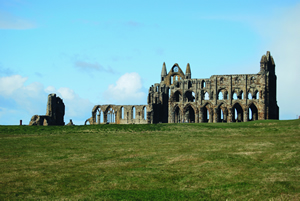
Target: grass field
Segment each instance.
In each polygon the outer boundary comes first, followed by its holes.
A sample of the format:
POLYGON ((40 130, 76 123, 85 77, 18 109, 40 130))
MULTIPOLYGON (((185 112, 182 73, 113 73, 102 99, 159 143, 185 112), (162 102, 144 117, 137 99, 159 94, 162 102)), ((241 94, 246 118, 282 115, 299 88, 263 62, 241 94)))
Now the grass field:
POLYGON ((272 120, 243 123, 191 124, 122 125, 60 126, 0 126, 0 200, 21 200, 25 199, 56 200, 183 200, 300 200, 300 120, 280 121, 272 120))

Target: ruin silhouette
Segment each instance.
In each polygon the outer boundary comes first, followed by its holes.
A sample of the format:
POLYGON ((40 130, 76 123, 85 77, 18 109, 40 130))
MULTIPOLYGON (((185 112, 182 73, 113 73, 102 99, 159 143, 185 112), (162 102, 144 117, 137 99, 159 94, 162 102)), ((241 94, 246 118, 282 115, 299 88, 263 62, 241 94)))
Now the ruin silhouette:
POLYGON ((209 78, 199 79, 192 79, 191 72, 191 66, 187 64, 185 74, 176 62, 167 74, 166 64, 163 63, 160 82, 150 86, 147 101, 148 105, 115 105, 111 104, 105 105, 95 105, 92 110, 92 117, 86 120, 85 123, 94 124, 111 123, 118 124, 139 124, 196 122, 194 123, 215 122, 245 122, 254 120, 275 119, 279 119, 279 108, 277 104, 276 86, 277 80, 274 60, 269 51, 261 57, 260 66, 260 71, 256 74, 213 75, 209 78))

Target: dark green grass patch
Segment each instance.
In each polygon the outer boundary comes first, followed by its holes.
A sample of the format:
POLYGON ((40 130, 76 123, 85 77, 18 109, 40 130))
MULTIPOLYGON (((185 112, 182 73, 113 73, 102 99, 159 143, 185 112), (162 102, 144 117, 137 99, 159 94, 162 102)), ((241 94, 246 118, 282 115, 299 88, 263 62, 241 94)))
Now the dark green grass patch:
POLYGON ((191 124, 122 125, 59 126, 0 126, 0 200, 26 199, 57 200, 195 200, 300 200, 300 120, 286 121, 267 120, 243 123, 191 124))

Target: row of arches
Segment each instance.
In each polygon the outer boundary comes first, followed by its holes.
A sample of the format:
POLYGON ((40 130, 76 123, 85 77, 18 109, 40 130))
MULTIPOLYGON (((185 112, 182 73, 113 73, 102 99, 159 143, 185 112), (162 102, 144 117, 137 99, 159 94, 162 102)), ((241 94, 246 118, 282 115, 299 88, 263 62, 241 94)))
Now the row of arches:
POLYGON ((86 123, 94 124, 113 123, 118 123, 116 124, 123 123, 146 123, 147 117, 147 109, 146 105, 131 106, 127 105, 128 106, 108 105, 98 105, 93 108, 92 113, 92 117, 87 120, 86 123))
POLYGON ((226 107, 224 103, 218 106, 217 108, 213 108, 210 104, 207 104, 199 109, 199 110, 191 105, 187 105, 186 107, 182 109, 177 105, 173 108, 172 121, 170 122, 179 123, 185 123, 204 122, 202 123, 211 122, 240 122, 258 120, 258 111, 257 107, 253 103, 248 106, 250 107, 243 108, 238 102, 231 107, 226 107))
MULTIPOLYGON (((132 119, 136 119, 136 116, 140 116, 138 117, 142 116, 142 117, 145 121, 147 118, 147 109, 145 105, 142 110, 143 110, 143 112, 141 116, 141 112, 137 112, 136 109, 136 108, 137 107, 133 106, 132 105, 131 112, 132 119)), ((121 119, 125 119, 125 110, 123 106, 121 108, 121 119)), ((129 117, 128 113, 129 114, 128 112, 127 112, 127 117, 129 117)))
MULTIPOLYGON (((196 96, 195 92, 191 91, 186 91, 185 94, 185 100, 182 101, 186 102, 195 102, 196 100, 196 96)), ((182 100, 182 93, 178 90, 170 96, 171 92, 170 88, 169 91, 169 98, 174 102, 178 102, 181 100, 182 100)), ((225 90, 220 90, 217 97, 217 100, 228 100, 228 92, 225 90)), ((232 99, 235 100, 240 100, 244 99, 244 95, 243 91, 239 91, 241 92, 234 92, 232 95, 232 99)), ((250 92, 248 92, 248 94, 247 98, 251 100, 254 99, 259 99, 259 93, 260 92, 256 91, 252 93, 250 92)), ((213 91, 210 95, 206 90, 202 96, 202 100, 212 100, 213 98, 213 91)))

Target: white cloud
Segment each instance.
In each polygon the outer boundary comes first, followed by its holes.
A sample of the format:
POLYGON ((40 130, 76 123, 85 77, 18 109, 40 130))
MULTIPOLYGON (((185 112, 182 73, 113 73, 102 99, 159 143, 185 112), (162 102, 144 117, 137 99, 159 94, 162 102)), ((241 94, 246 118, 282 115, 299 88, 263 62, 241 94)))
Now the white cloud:
POLYGON ((55 93, 63 99, 65 106, 65 122, 68 123, 69 119, 73 119, 75 124, 84 124, 84 121, 91 116, 91 111, 94 105, 87 99, 82 98, 71 89, 70 88, 62 87, 57 90, 53 86, 49 86, 45 88, 42 83, 36 82, 31 83, 26 85, 27 78, 20 75, 15 75, 11 76, 5 77, 0 77, 0 124, 18 124, 21 118, 25 124, 29 123, 31 117, 36 114, 41 115, 46 115, 47 99, 48 93, 55 93))
POLYGON ((65 122, 68 123, 70 118, 76 124, 84 124, 84 121, 90 117, 91 116, 91 112, 94 105, 87 99, 82 98, 71 89, 66 87, 62 87, 56 90, 54 86, 49 86, 44 90, 48 93, 55 93, 60 97, 62 98, 65 105, 65 122))
POLYGON ((35 82, 28 85, 25 85, 27 78, 20 75, 11 75, 13 76, 0 77, 0 97, 1 101, 0 124, 16 124, 18 119, 23 119, 25 123, 30 121, 31 116, 37 114, 41 112, 45 113, 46 110, 44 101, 46 100, 46 95, 43 89, 43 85, 41 83, 35 82))
POLYGON ((5 96, 10 96, 16 90, 22 87, 25 82, 26 82, 27 78, 19 75, 11 75, 13 76, 4 77, 0 77, 0 93, 5 96))
POLYGON ((280 109, 280 118, 285 119, 296 118, 296 115, 300 115, 300 105, 298 104, 300 97, 300 93, 296 92, 295 89, 299 84, 300 70, 300 62, 299 58, 300 46, 300 26, 299 22, 300 16, 300 4, 277 12, 275 16, 266 20, 261 21, 256 24, 259 31, 269 43, 267 43, 267 50, 270 50, 274 58, 276 66, 277 84, 277 98, 280 109))
POLYGON ((143 90, 142 80, 139 74, 135 72, 131 73, 127 73, 123 75, 117 80, 116 84, 109 85, 108 89, 104 92, 104 99, 109 102, 107 103, 122 104, 146 104, 146 94, 143 90))
POLYGON ((0 29, 19 29, 17 30, 24 29, 31 29, 35 27, 35 24, 32 22, 28 20, 20 18, 11 14, 6 12, 1 12, 0 10, 0 29))

